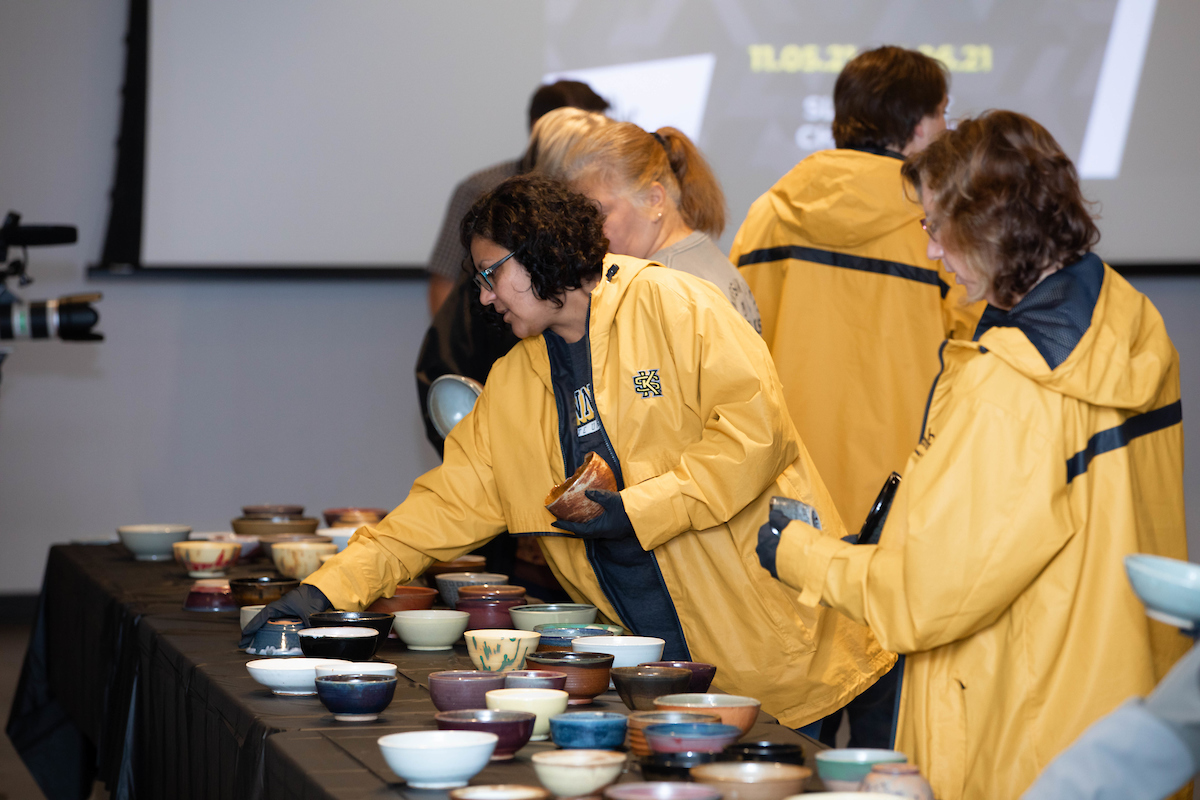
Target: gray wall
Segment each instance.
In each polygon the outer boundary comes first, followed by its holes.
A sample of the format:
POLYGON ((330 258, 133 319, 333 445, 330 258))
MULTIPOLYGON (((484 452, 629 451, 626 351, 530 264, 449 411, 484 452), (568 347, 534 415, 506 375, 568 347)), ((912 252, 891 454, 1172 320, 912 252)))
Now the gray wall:
MULTIPOLYGON (((39 587, 48 545, 69 539, 109 536, 119 523, 179 520, 201 529, 224 529, 243 503, 300 502, 315 510, 339 504, 395 505, 418 475, 437 462, 421 428, 410 371, 427 322, 424 281, 85 280, 84 267, 99 257, 111 179, 123 62, 125 1, 3 0, 0 6, 6 37, 0 52, 0 111, 5 119, 0 144, 0 203, 23 212, 27 221, 77 223, 81 232, 78 246, 33 250, 34 285, 21 293, 29 299, 85 290, 103 290, 101 329, 109 339, 100 345, 21 342, 4 366, 0 394, 0 594, 34 591, 39 587)), ((1194 443, 1200 397, 1200 279, 1153 278, 1136 281, 1160 306, 1183 360, 1184 404, 1194 443)), ((1189 449, 1188 509, 1191 520, 1200 519, 1200 466, 1195 445, 1189 449)))

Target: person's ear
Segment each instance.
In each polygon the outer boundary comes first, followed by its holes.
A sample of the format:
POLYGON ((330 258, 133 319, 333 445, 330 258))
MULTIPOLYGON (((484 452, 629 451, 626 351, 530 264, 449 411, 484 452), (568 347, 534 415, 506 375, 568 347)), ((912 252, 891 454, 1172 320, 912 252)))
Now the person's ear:
POLYGON ((644 196, 646 207, 651 217, 656 219, 660 218, 666 209, 667 194, 664 186, 659 181, 654 181, 648 188, 644 196))

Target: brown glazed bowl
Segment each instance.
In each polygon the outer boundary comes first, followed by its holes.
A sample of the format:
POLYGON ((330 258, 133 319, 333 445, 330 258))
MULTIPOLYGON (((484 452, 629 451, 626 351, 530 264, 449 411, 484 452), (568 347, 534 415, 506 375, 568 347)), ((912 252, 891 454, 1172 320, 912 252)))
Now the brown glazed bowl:
POLYGON ((229 579, 229 586, 234 602, 240 607, 244 606, 266 604, 279 599, 285 594, 299 586, 300 581, 295 579, 282 577, 278 575, 264 575, 252 577, 235 578, 229 579))
POLYGON ((566 673, 567 677, 564 689, 569 695, 568 706, 591 704, 596 696, 607 690, 614 656, 602 653, 572 652, 531 652, 526 657, 527 669, 547 670, 566 673))
POLYGON ((395 590, 395 594, 389 598, 380 598, 373 602, 366 610, 371 612, 390 613, 409 610, 425 610, 431 608, 438 593, 434 588, 404 585, 398 585, 395 590))
POLYGON ((518 599, 525 600, 526 590, 524 586, 501 584, 478 584, 459 587, 458 593, 460 600, 473 599, 496 600, 509 600, 518 599))
POLYGON ((717 670, 714 665, 701 662, 681 661, 660 661, 644 663, 640 666, 684 668, 690 671, 692 676, 688 688, 680 691, 690 693, 706 693, 711 685, 717 670))
POLYGON ((664 711, 637 711, 630 714, 628 720, 628 741, 629 747, 636 755, 646 757, 651 756, 653 752, 645 738, 643 730, 650 725, 682 723, 720 723, 720 718, 717 714, 705 712, 701 713, 664 711))
POLYGON ((654 704, 657 709, 664 711, 680 711, 718 714, 722 723, 737 726, 744 736, 755 723, 761 704, 759 700, 745 696, 718 694, 684 693, 662 696, 655 699, 654 704))
POLYGON ((642 666, 618 667, 611 669, 611 680, 623 702, 632 711, 654 711, 654 699, 663 695, 676 694, 686 691, 692 676, 691 672, 685 669, 666 667, 642 666))
POLYGON ((347 507, 326 509, 322 513, 327 527, 358 527, 362 525, 375 524, 384 518, 388 513, 385 509, 374 508, 347 507))
POLYGON ((453 572, 484 572, 486 565, 486 560, 484 556, 468 554, 448 562, 434 562, 424 571, 423 575, 430 577, 453 572))
POLYGON ((693 767, 691 773, 693 780, 707 785, 719 791, 729 800, 780 800, 802 792, 805 784, 812 774, 811 768, 782 763, 742 762, 714 762, 693 767))
POLYGON ((268 518, 259 518, 244 517, 231 520, 231 528, 235 534, 242 535, 256 536, 260 539, 278 534, 314 534, 320 522, 317 518, 290 518, 279 521, 268 518))
POLYGON ((611 491, 616 492, 618 487, 612 471, 607 462, 593 451, 589 453, 583 464, 567 479, 551 489, 544 501, 547 509, 559 519, 576 522, 584 522, 593 519, 603 513, 603 508, 586 497, 585 492, 590 489, 611 491))

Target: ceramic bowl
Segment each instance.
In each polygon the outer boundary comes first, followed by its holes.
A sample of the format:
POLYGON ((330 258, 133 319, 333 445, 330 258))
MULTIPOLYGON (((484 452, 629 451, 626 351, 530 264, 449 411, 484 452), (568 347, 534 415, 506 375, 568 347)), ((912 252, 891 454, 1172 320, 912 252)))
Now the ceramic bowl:
POLYGON ((265 608, 265 605, 248 605, 239 607, 239 617, 240 627, 243 631, 249 623, 261 611, 265 608))
POLYGON ((299 580, 281 577, 277 575, 264 575, 262 576, 234 578, 229 579, 229 585, 234 600, 239 606, 267 604, 279 599, 285 594, 299 586, 299 580))
POLYGON ((450 573, 470 572, 474 573, 486 571, 486 558, 481 555, 474 555, 468 554, 447 562, 435 562, 428 567, 423 574, 431 579, 439 575, 450 573))
POLYGON ((302 629, 297 633, 304 656, 359 661, 370 659, 374 654, 379 634, 371 629, 363 627, 317 627, 302 629))
POLYGON ((302 541, 300 542, 276 542, 271 549, 272 558, 278 571, 286 577, 302 580, 310 575, 320 567, 319 555, 336 553, 336 547, 333 543, 311 542, 302 541))
POLYGON ((791 764, 780 764, 753 762, 718 762, 695 766, 690 773, 695 781, 712 787, 722 793, 727 800, 783 800, 802 791, 805 784, 812 774, 812 769, 791 764))
POLYGON ((458 600, 458 589, 463 586, 470 585, 495 584, 507 584, 508 576, 494 573, 478 572, 441 573, 435 577, 436 584, 444 602, 452 608, 456 607, 458 600))
POLYGON ((375 653, 386 637, 393 624, 393 615, 388 613, 337 611, 327 611, 314 613, 309 615, 310 628, 331 627, 347 627, 368 628, 375 631, 379 635, 374 641, 374 649, 371 655, 375 653))
POLYGON ((254 680, 270 689, 274 694, 293 696, 316 695, 315 666, 333 664, 333 660, 302 657, 299 658, 261 659, 248 662, 246 667, 250 675, 254 680))
POLYGON ((469 630, 464 633, 468 654, 477 669, 495 672, 504 672, 524 669, 527 655, 537 647, 540 635, 531 631, 517 630, 490 629, 488 630, 469 630))
POLYGON ((435 715, 435 720, 439 729, 448 730, 475 730, 488 732, 497 735, 498 739, 496 747, 491 757, 491 761, 500 761, 511 760, 516 752, 527 744, 534 731, 536 715, 531 712, 512 710, 471 709, 469 710, 445 711, 435 715))
POLYGON ((701 662, 681 661, 657 661, 643 664, 640 666, 659 667, 667 667, 687 669, 691 674, 691 679, 687 688, 681 691, 688 693, 706 693, 710 687, 716 673, 717 668, 713 665, 701 662))
POLYGON ((429 731, 424 730, 390 734, 379 738, 378 743, 385 760, 392 771, 407 782, 410 787, 425 789, 443 789, 463 786, 487 764, 499 738, 494 734, 480 731, 452 730, 429 731))
POLYGON ((240 535, 229 532, 192 532, 188 538, 192 540, 235 542, 241 546, 240 561, 244 562, 261 555, 261 546, 257 537, 240 535))
POLYGON ((323 666, 318 666, 314 669, 317 678, 337 675, 380 675, 388 677, 397 677, 398 673, 396 665, 388 662, 376 661, 362 661, 331 664, 323 666))
POLYGON ((627 719, 625 715, 611 712, 600 712, 579 711, 559 714, 549 719, 551 737, 556 746, 567 749, 589 749, 612 750, 621 747, 625 742, 627 727, 627 719))
POLYGON ((550 717, 564 712, 567 707, 568 695, 566 691, 547 689, 497 689, 486 693, 485 699, 488 709, 527 711, 537 715, 531 741, 541 741, 548 738, 550 717))
POLYGON ((438 594, 436 589, 418 586, 399 585, 395 589, 395 594, 389 598, 379 598, 370 605, 367 610, 374 612, 393 613, 410 610, 423 610, 431 608, 434 601, 438 594))
POLYGON ((604 792, 604 797, 610 800, 722 800, 721 792, 710 786, 692 783, 653 781, 655 782, 626 783, 610 786, 604 792))
POLYGON ((504 688, 505 674, 482 671, 459 670, 432 672, 428 677, 428 686, 433 704, 440 711, 479 709, 487 709, 486 694, 490 691, 504 688))
POLYGON ((303 655, 298 636, 298 632, 304 627, 300 619, 285 618, 267 621, 255 634, 250 646, 245 649, 246 654, 270 657, 290 657, 303 655))
POLYGON ((167 561, 174 558, 173 544, 185 541, 191 531, 190 526, 171 524, 141 524, 121 526, 116 529, 121 543, 133 554, 136 561, 167 561))
POLYGON ((278 543, 308 541, 313 542, 331 542, 330 537, 320 536, 313 533, 278 533, 274 534, 258 534, 263 556, 273 561, 273 554, 272 549, 274 544, 278 543))
POLYGON ((312 535, 319 525, 319 520, 315 518, 266 518, 243 517, 231 520, 231 528, 235 534, 254 536, 261 538, 282 534, 305 534, 312 535))
POLYGON ((898 751, 870 748, 845 748, 820 751, 816 754, 816 764, 817 772, 827 789, 838 791, 855 791, 876 763, 903 763, 908 761, 907 755, 898 751))
POLYGON ((242 510, 244 517, 259 519, 290 519, 303 517, 304 506, 289 504, 259 504, 255 505, 242 506, 242 510))
POLYGON ((467 598, 460 595, 456 609, 467 612, 470 616, 469 629, 513 629, 513 624, 509 611, 514 607, 524 605, 526 601, 524 597, 487 599, 488 598, 467 598))
POLYGON ((569 693, 569 705, 585 705, 593 703, 593 698, 607 690, 610 679, 610 672, 614 657, 606 653, 579 653, 573 652, 563 652, 531 653, 527 655, 526 662, 528 667, 566 673, 567 678, 563 689, 569 693))
POLYGON ((799 766, 805 766, 805 758, 803 749, 799 744, 765 741, 756 742, 740 742, 732 744, 725 748, 723 755, 724 760, 735 761, 753 761, 773 763, 790 763, 799 766))
POLYGON ((720 754, 696 752, 682 752, 680 753, 655 753, 639 758, 638 764, 643 778, 648 781, 692 781, 690 770, 699 764, 714 762, 720 754))
POLYGON ((717 723, 694 723, 687 722, 650 725, 643 727, 642 733, 651 751, 661 753, 692 752, 706 752, 719 753, 743 735, 739 728, 732 725, 717 723))
MULTIPOLYGON (((534 631, 539 633, 542 637, 538 648, 538 652, 571 651, 571 643, 575 638, 598 636, 624 635, 624 630, 614 633, 600 626, 572 626, 555 623, 550 624, 539 624, 534 627, 534 631)), ((618 626, 604 626, 608 627, 620 627, 618 626)))
POLYGON ((237 610, 237 606, 233 599, 229 589, 228 581, 221 579, 200 579, 195 581, 186 598, 183 606, 185 610, 205 612, 237 610))
POLYGON ((749 731, 756 721, 761 704, 757 699, 744 696, 717 694, 684 693, 659 697, 654 700, 655 707, 660 710, 691 711, 699 711, 717 714, 723 723, 733 725, 739 728, 743 735, 749 731))
POLYGON ((595 629, 597 632, 591 635, 626 635, 630 631, 619 625, 608 623, 595 622, 582 625, 567 623, 543 623, 533 628, 537 632, 579 628, 588 629, 595 629))
POLYGON ((615 477, 608 463, 598 453, 590 452, 575 472, 564 481, 554 486, 544 500, 546 508, 558 519, 576 522, 586 522, 599 516, 605 509, 585 496, 588 490, 618 491, 615 477))
POLYGON ((505 600, 524 599, 526 594, 526 588, 518 585, 498 584, 473 584, 459 587, 458 592, 460 602, 467 599, 481 599, 494 600, 501 599, 505 600))
POLYGON ((448 793, 452 800, 551 800, 551 794, 544 788, 517 784, 488 784, 471 786, 452 790, 448 793))
POLYGON ((613 751, 580 749, 576 750, 560 750, 534 753, 531 759, 537 776, 542 785, 559 798, 585 797, 593 795, 617 780, 625 766, 626 758, 625 754, 613 751))
POLYGON ((315 684, 318 698, 338 721, 357 722, 373 721, 392 702, 397 684, 397 677, 372 674, 341 674, 315 677, 315 684))
POLYGON ((651 711, 630 713, 628 720, 628 743, 631 750, 637 755, 645 757, 653 753, 644 737, 644 729, 650 725, 682 723, 720 723, 720 717, 716 714, 705 712, 651 711))
POLYGON ((535 626, 548 623, 557 623, 585 625, 594 621, 597 615, 597 609, 594 605, 570 603, 527 605, 511 611, 514 626, 523 630, 533 631, 535 626))
POLYGON ((513 670, 504 673, 505 679, 505 688, 515 689, 520 688, 538 688, 564 690, 567 677, 566 673, 560 671, 544 670, 513 670))
POLYGON ((329 528, 340 527, 352 527, 356 528, 365 525, 379 523, 387 514, 388 510, 377 508, 349 507, 324 509, 322 513, 326 524, 329 528))
POLYGON ((440 436, 445 439, 453 428, 470 412, 483 389, 482 384, 472 378, 455 374, 445 374, 438 377, 430 384, 426 401, 429 419, 440 436))
POLYGON ((240 544, 228 542, 191 541, 182 541, 172 544, 175 557, 187 570, 190 577, 222 577, 227 569, 237 563, 241 548, 240 544))
POLYGON ((614 655, 614 668, 619 667, 635 666, 660 659, 666 642, 662 638, 637 636, 592 636, 572 639, 572 649, 577 652, 602 652, 614 655))
POLYGON ((1146 554, 1133 554, 1125 557, 1124 562, 1127 575, 1135 593, 1146 606, 1147 614, 1153 618, 1179 628, 1193 629, 1200 620, 1200 565, 1176 559, 1146 554))
POLYGON ((469 615, 465 612, 449 610, 431 609, 425 610, 400 611, 394 614, 394 630, 409 649, 425 651, 438 650, 449 650, 459 639, 467 629, 469 622, 469 615))
POLYGON ((610 678, 623 702, 631 710, 651 711, 655 709, 653 701, 660 696, 679 693, 687 690, 693 674, 688 670, 680 668, 644 666, 634 667, 617 667, 612 669, 610 678))

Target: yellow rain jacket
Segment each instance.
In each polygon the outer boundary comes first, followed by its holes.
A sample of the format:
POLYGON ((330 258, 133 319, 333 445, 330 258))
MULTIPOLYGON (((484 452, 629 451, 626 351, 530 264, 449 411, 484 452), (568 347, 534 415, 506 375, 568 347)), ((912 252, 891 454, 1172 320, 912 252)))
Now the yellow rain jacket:
MULTIPOLYGON (((680 627, 691 658, 718 666, 715 685, 728 692, 757 697, 765 710, 790 726, 805 725, 844 705, 890 668, 896 657, 878 647, 865 627, 836 613, 801 605, 796 594, 761 569, 755 551, 757 529, 767 517, 770 496, 784 495, 804 500, 820 511, 829 538, 845 532, 787 414, 770 356, 760 338, 714 286, 688 275, 634 258, 609 255, 604 278, 592 292, 589 324, 595 405, 624 475, 623 501, 641 547, 633 547, 656 571, 650 586, 615 586, 651 603, 668 598, 658 622, 680 627)), ((434 560, 450 560, 505 530, 515 533, 559 533, 543 503, 549 489, 564 479, 564 460, 550 351, 544 337, 530 337, 497 361, 473 410, 447 437, 444 463, 418 479, 407 499, 378 525, 360 528, 344 551, 307 579, 339 609, 360 609, 421 573, 434 560)), ((538 539, 552 569, 573 600, 595 604, 604 616, 630 626, 599 581, 589 542, 553 535, 538 539)), ((570 410, 569 435, 575 435, 575 412, 570 410)))
POLYGON ((857 531, 889 473, 901 470, 919 434, 926 393, 938 369, 937 348, 946 337, 970 339, 984 304, 963 307, 963 287, 948 285, 939 275, 939 265, 925 258, 927 238, 919 223, 923 214, 921 206, 906 196, 898 157, 841 149, 819 152, 803 160, 753 204, 733 244, 730 257, 746 278, 761 312, 764 337, 775 361, 791 416, 848 529, 857 531))
POLYGON ((1131 696, 1146 694, 1189 645, 1183 635, 1148 618, 1124 576, 1123 557, 1136 551, 1186 559, 1179 359, 1155 307, 1123 279, 1091 254, 1041 282, 1007 314, 989 306, 982 319, 978 341, 946 341, 942 352, 943 368, 933 387, 922 437, 908 464, 878 545, 849 545, 794 522, 784 531, 777 555, 780 579, 801 591, 801 602, 827 605, 870 627, 884 647, 905 654, 896 746, 920 766, 940 800, 1018 798, 1050 760, 1093 722, 1131 696))

